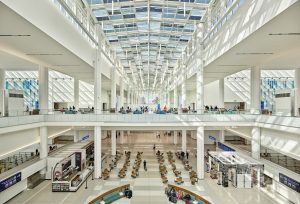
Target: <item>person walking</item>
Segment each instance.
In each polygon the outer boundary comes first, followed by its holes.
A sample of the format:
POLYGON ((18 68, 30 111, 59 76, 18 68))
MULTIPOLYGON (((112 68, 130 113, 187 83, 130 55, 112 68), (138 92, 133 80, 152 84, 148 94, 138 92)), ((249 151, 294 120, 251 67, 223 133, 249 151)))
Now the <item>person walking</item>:
POLYGON ((147 171, 146 161, 145 159, 143 163, 144 165, 144 170, 147 171))
POLYGON ((155 152, 156 147, 154 143, 153 149, 155 152))
POLYGON ((187 161, 189 157, 189 154, 187 150, 186 155, 187 161))

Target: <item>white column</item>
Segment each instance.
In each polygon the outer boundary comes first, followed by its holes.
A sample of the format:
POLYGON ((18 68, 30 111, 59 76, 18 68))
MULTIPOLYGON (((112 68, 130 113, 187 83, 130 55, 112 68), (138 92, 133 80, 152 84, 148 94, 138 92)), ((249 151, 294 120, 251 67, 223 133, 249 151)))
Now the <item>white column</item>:
MULTIPOLYGON (((44 127, 40 127, 40 159, 46 159, 48 155, 48 130, 46 126, 42 126, 44 127)), ((45 174, 46 172, 46 168, 40 171, 41 174, 45 174)))
POLYGON ((94 66, 94 109, 96 114, 100 114, 102 109, 102 105, 101 88, 102 88, 101 83, 101 74, 102 64, 101 51, 97 49, 95 53, 94 66))
POLYGON ((167 94, 167 104, 168 108, 170 108, 171 102, 170 91, 168 91, 167 94))
POLYGON ((78 109, 79 111, 79 79, 76 77, 74 77, 74 105, 77 111, 78 109))
POLYGON ((124 131, 122 129, 120 132, 120 144, 124 144, 124 131))
POLYGON ((186 138, 187 133, 186 130, 182 130, 182 151, 185 152, 186 152, 187 149, 186 138))
POLYGON ((203 69, 203 45, 202 46, 203 38, 203 31, 204 29, 202 24, 199 24, 199 28, 198 26, 199 31, 198 35, 196 39, 196 49, 197 57, 196 64, 197 62, 196 79, 196 105, 197 113, 203 113, 204 107, 204 81, 203 74, 204 76, 203 69))
POLYGON ((199 179, 204 179, 204 127, 198 127, 197 130, 197 163, 197 174, 199 179))
POLYGON ((259 114, 260 112, 260 81, 261 71, 259 67, 252 67, 251 70, 251 97, 250 112, 254 114, 259 114))
POLYGON ((113 67, 111 70, 111 108, 116 108, 116 67, 113 67))
POLYGON ((4 90, 5 88, 5 70, 0 68, 0 90, 4 90))
POLYGON ((1 91, 0 96, 0 116, 4 116, 4 109, 3 104, 4 106, 3 101, 4 96, 3 94, 3 90, 5 90, 5 70, 1 69, 0 70, 0 93, 1 91))
POLYGON ((252 138, 251 141, 251 149, 252 157, 255 159, 260 159, 260 150, 261 138, 261 134, 260 127, 253 127, 251 133, 252 138))
MULTIPOLYGON (((49 79, 48 68, 40 66, 39 69, 39 104, 40 114, 44 114, 48 113, 48 109, 49 109, 48 105, 49 101, 48 90, 49 79)), ((52 106, 51 109, 53 108, 52 106)))
POLYGON ((133 103, 133 92, 134 91, 130 90, 130 104, 132 107, 133 103))
POLYGON ((75 132, 73 132, 74 136, 74 141, 75 143, 78 142, 79 138, 78 139, 79 135, 78 134, 78 130, 74 130, 76 129, 72 130, 75 132))
POLYGON ((177 89, 177 85, 175 85, 174 92, 174 108, 178 108, 178 98, 177 89))
POLYGON ((295 93, 295 116, 299 116, 300 114, 299 115, 300 101, 300 69, 295 69, 294 83, 295 93))
POLYGON ((101 131, 101 127, 99 126, 95 126, 94 129, 94 176, 96 179, 101 178, 102 172, 102 167, 101 163, 102 159, 101 158, 102 150, 102 146, 101 144, 102 140, 101 131))
POLYGON ((111 155, 115 156, 116 154, 116 130, 112 130, 111 133, 111 144, 112 148, 111 146, 112 150, 111 155))
POLYGON ((219 108, 224 108, 224 78, 220 79, 219 80, 219 106, 218 104, 219 108))
POLYGON ((124 83, 121 77, 120 82, 120 108, 123 107, 124 109, 124 83))
POLYGON ((186 108, 186 82, 184 81, 181 86, 182 90, 182 108, 186 108))
POLYGON ((225 139, 225 131, 224 130, 220 130, 219 133, 219 142, 223 143, 225 139))
POLYGON ((127 106, 130 106, 130 92, 128 87, 127 92, 127 106))
POLYGON ((175 129, 174 131, 173 142, 176 146, 177 144, 178 133, 175 129))

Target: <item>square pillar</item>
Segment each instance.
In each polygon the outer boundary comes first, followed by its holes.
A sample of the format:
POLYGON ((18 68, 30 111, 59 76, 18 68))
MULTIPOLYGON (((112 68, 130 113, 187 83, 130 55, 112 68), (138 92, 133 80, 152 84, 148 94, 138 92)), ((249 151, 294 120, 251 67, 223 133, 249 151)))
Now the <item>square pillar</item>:
POLYGON ((182 108, 186 108, 186 82, 184 81, 181 86, 182 92, 182 105, 181 103, 182 107, 182 108))
POLYGON ((260 97, 260 82, 261 72, 260 67, 252 67, 251 70, 251 97, 250 108, 250 112, 253 114, 260 114, 260 106, 261 102, 260 97))
POLYGON ((261 138, 261 131, 260 127, 253 127, 251 133, 252 138, 251 141, 251 153, 253 158, 256 159, 260 159, 260 154, 261 138))
POLYGON ((177 145, 177 141, 178 133, 176 130, 174 130, 173 141, 174 144, 177 145))
POLYGON ((196 63, 197 68, 196 73, 196 109, 197 113, 202 114, 204 111, 204 74, 203 50, 203 34, 204 28, 202 24, 199 24, 198 31, 199 29, 198 37, 197 35, 196 42, 196 54, 197 58, 196 63))
POLYGON ((174 108, 177 108, 178 110, 178 96, 177 91, 177 87, 175 84, 174 93, 174 108))
POLYGON ((124 109, 124 83, 122 79, 120 79, 120 107, 118 108, 122 108, 123 107, 124 109))
POLYGON ((111 107, 112 108, 116 108, 116 67, 113 67, 111 70, 111 105, 110 103, 111 107))
POLYGON ((102 144, 101 127, 99 126, 95 126, 94 129, 94 177, 98 179, 99 178, 101 178, 102 174, 102 163, 101 165, 102 159, 101 160, 102 154, 102 144))
POLYGON ((0 70, 0 116, 4 116, 5 114, 4 115, 4 110, 5 110, 3 106, 4 106, 3 101, 4 97, 5 83, 5 70, 1 69, 0 70))
POLYGON ((224 104, 224 78, 220 79, 219 80, 219 105, 218 103, 219 108, 223 108, 225 107, 224 104))
MULTIPOLYGON (((47 114, 49 109, 49 92, 48 88, 49 82, 49 72, 48 68, 41 66, 39 66, 39 104, 40 114, 47 114)), ((53 108, 52 106, 51 110, 53 108)))
POLYGON ((220 130, 219 133, 219 142, 224 143, 225 139, 225 131, 224 130, 220 130))
POLYGON ((124 144, 124 131, 122 129, 120 132, 120 144, 124 144))
POLYGON ((299 111, 300 107, 300 69, 295 69, 294 76, 294 82, 295 98, 295 111, 294 116, 298 116, 300 115, 299 111))
POLYGON ((186 130, 182 130, 182 151, 185 152, 186 152, 187 149, 186 138, 187 133, 186 130))
POLYGON ((197 130, 197 140, 196 138, 197 146, 197 174, 199 179, 204 179, 204 127, 198 127, 197 130))
POLYGON ((100 114, 102 109, 102 105, 101 88, 102 88, 101 83, 101 77, 102 61, 102 57, 101 50, 97 49, 96 48, 94 63, 94 109, 96 114, 100 114))
MULTIPOLYGON (((40 128, 40 159, 46 159, 48 155, 48 128, 45 126, 41 127, 40 128)), ((45 174, 46 172, 46 168, 40 171, 40 174, 45 174)))
POLYGON ((74 105, 77 111, 78 109, 79 111, 79 79, 76 77, 74 77, 74 105))
POLYGON ((112 130, 111 133, 111 146, 112 150, 111 155, 114 156, 116 155, 116 130, 112 130))

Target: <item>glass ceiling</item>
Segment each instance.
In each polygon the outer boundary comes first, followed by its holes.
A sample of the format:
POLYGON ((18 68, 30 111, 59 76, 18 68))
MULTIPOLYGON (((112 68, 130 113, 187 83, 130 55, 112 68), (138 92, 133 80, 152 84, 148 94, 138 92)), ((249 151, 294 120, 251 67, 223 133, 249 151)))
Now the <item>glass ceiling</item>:
POLYGON ((142 84, 141 88, 144 90, 157 87, 167 76, 171 74, 178 59, 182 56, 182 52, 186 47, 197 25, 201 20, 206 11, 210 0, 87 0, 97 20, 102 27, 105 34, 112 47, 116 52, 127 74, 135 84, 142 84))

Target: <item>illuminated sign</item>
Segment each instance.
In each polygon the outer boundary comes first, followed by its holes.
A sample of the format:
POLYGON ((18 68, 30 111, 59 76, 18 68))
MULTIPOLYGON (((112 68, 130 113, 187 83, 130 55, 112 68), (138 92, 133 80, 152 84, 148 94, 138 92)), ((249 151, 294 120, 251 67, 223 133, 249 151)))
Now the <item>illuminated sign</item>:
POLYGON ((283 174, 279 173, 279 181, 290 188, 300 193, 300 183, 297 181, 283 174))
POLYGON ((17 183, 21 181, 21 172, 20 172, 16 173, 16 174, 5 179, 0 181, 0 192, 1 192, 12 186, 17 183))

